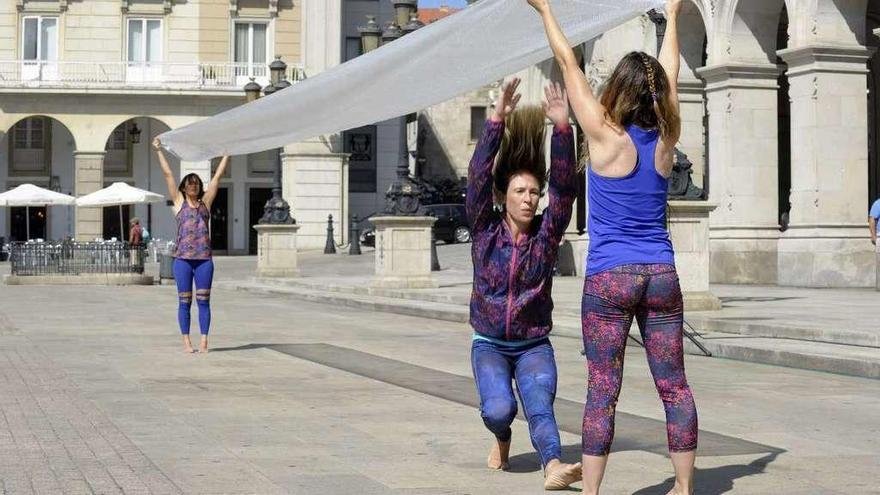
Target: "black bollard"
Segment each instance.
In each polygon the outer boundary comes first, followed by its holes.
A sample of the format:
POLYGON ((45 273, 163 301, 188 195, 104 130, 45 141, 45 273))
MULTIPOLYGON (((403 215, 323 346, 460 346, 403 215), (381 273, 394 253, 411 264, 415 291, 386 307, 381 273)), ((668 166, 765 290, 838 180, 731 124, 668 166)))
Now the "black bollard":
POLYGON ((324 250, 324 254, 336 254, 336 249, 334 237, 333 217, 331 213, 328 217, 327 237, 324 250))
POLYGON ((358 227, 359 219, 357 214, 353 215, 351 220, 350 235, 350 246, 349 255, 361 255, 360 240, 359 238, 360 234, 360 228, 358 227))
POLYGON ((436 245, 435 230, 432 225, 431 234, 431 271, 439 271, 441 270, 437 253, 436 245))

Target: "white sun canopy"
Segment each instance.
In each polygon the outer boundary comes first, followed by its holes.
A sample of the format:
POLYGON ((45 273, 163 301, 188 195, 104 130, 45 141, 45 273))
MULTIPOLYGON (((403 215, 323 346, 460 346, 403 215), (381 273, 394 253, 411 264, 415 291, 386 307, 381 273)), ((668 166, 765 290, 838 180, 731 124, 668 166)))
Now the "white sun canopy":
MULTIPOLYGON (((420 110, 509 75, 552 57, 539 15, 523 0, 482 0, 464 10, 418 30, 398 40, 269 96, 185 127, 164 133, 159 137, 165 148, 184 160, 201 161, 215 156, 253 153, 305 140, 320 135, 358 127, 420 110)), ((563 29, 572 44, 580 44, 651 9, 663 7, 665 0, 553 0, 552 5, 563 29)))

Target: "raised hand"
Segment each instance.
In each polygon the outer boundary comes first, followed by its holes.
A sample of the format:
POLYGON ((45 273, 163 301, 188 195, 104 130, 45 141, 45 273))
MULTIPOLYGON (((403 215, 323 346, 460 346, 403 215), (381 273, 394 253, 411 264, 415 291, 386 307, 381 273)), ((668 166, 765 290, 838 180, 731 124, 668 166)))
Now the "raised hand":
POLYGON ((503 120, 514 111, 522 95, 516 93, 518 87, 521 81, 519 78, 514 78, 503 85, 501 94, 495 104, 495 109, 491 119, 497 122, 505 121, 503 120))
POLYGON ((527 0, 530 6, 532 6, 536 11, 541 12, 549 7, 549 0, 527 0))
POLYGON ((545 114, 550 121, 556 126, 562 127, 569 124, 569 106, 567 92, 563 89, 561 85, 556 83, 544 87, 545 95, 545 99, 542 106, 545 114))
POLYGON ((156 137, 152 142, 152 146, 154 150, 159 151, 161 150, 161 143, 158 137, 156 137))
POLYGON ((680 13, 682 8, 683 0, 667 0, 665 7, 665 14, 667 19, 671 17, 678 16, 680 13))

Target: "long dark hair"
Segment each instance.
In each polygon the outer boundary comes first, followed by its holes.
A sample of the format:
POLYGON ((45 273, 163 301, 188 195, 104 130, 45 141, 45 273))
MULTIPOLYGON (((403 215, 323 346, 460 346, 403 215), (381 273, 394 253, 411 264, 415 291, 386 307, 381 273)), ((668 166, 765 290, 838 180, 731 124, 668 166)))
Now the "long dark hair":
POLYGON ((181 179, 178 189, 186 200, 185 188, 187 184, 194 183, 198 185, 198 193, 197 197, 200 201, 204 194, 204 187, 203 182, 199 175, 195 173, 189 173, 181 179))
POLYGON ((495 167, 493 174, 493 183, 496 195, 503 197, 506 193, 511 177, 520 173, 528 173, 535 177, 539 184, 539 189, 543 192, 547 179, 545 148, 545 118, 543 110, 537 106, 524 106, 516 110, 507 116, 505 120, 505 132, 497 155, 495 167))
POLYGON ((634 51, 626 55, 618 64, 605 84, 600 100, 607 113, 607 118, 615 124, 625 127, 633 124, 646 129, 658 129, 663 139, 667 139, 677 131, 680 126, 680 116, 671 100, 670 87, 665 70, 656 58, 643 52, 634 51))

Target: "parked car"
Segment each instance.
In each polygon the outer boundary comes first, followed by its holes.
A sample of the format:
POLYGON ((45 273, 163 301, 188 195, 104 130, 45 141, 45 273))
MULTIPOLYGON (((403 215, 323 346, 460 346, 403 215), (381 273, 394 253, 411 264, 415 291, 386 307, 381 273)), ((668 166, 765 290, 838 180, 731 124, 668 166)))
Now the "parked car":
POLYGON ((471 227, 469 222, 464 204, 436 204, 424 206, 425 215, 436 217, 438 221, 434 224, 435 238, 438 240, 442 240, 447 243, 466 243, 471 241, 471 227))
MULTIPOLYGON (((435 204, 423 206, 424 215, 438 218, 434 225, 435 239, 449 243, 466 243, 471 241, 471 228, 466 213, 465 204, 435 204)), ((373 228, 363 230, 360 236, 360 243, 364 246, 375 246, 375 233, 373 228)))

